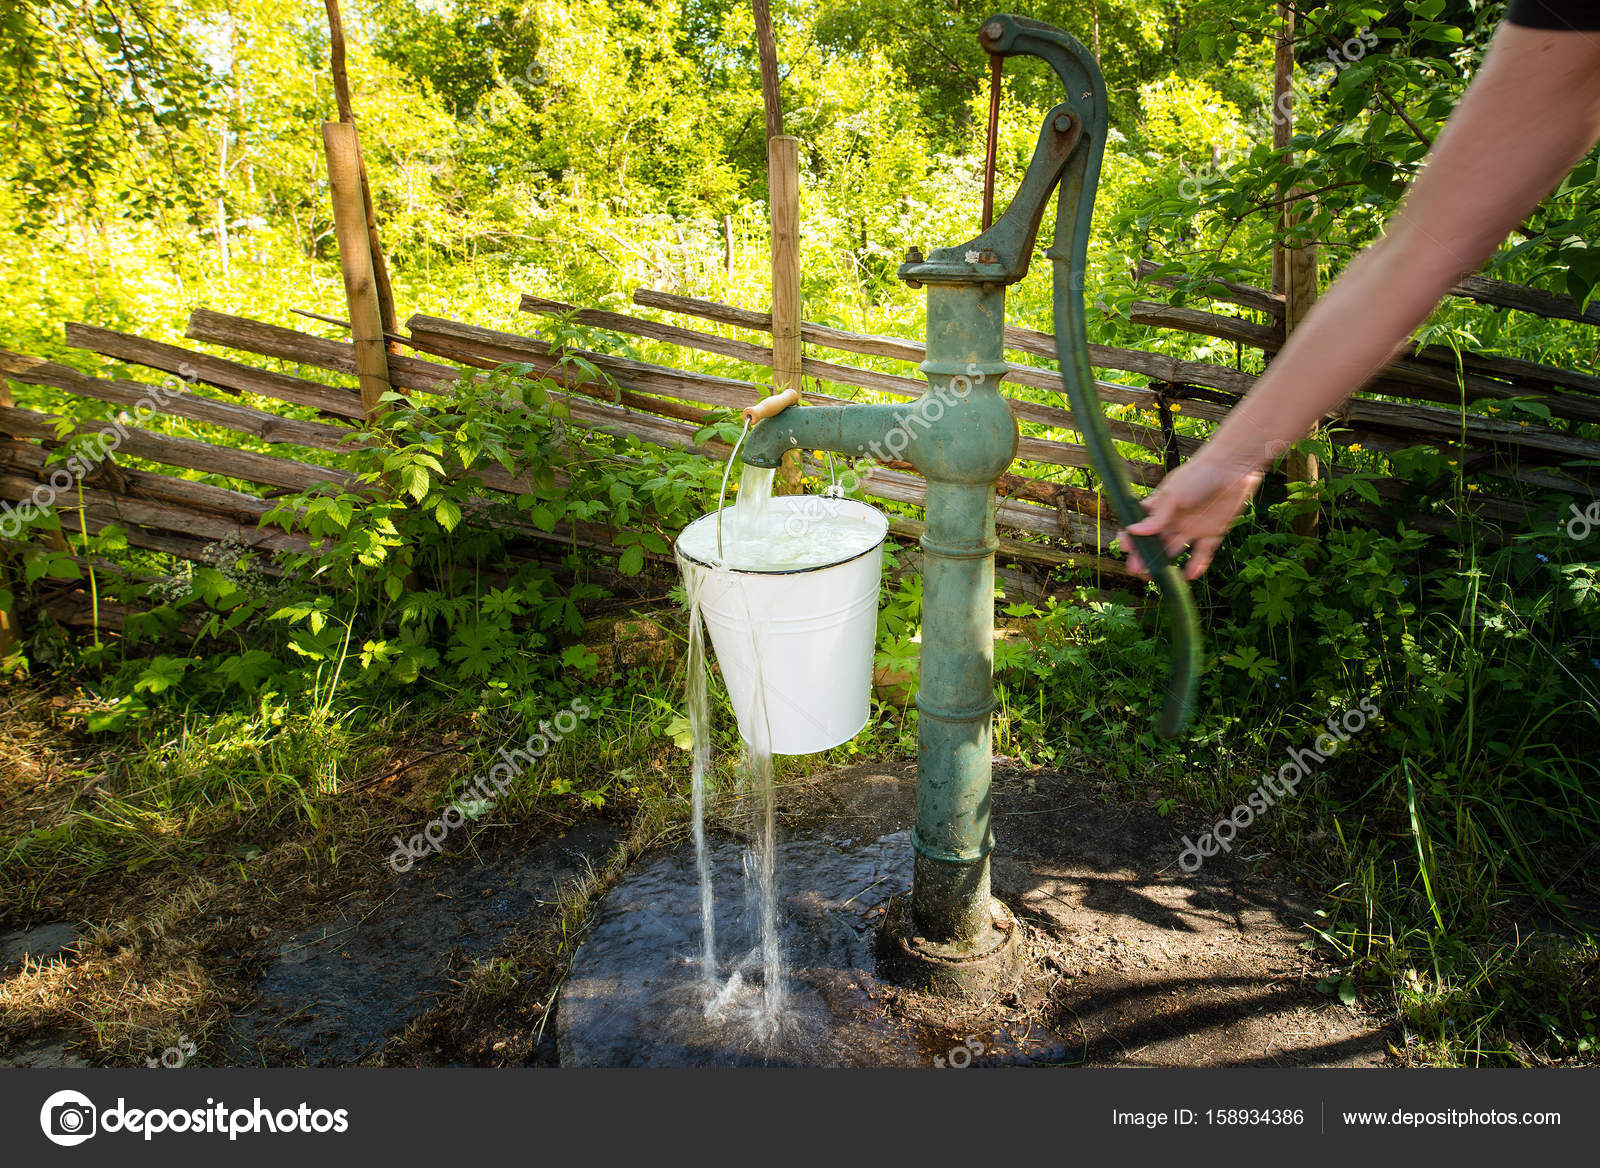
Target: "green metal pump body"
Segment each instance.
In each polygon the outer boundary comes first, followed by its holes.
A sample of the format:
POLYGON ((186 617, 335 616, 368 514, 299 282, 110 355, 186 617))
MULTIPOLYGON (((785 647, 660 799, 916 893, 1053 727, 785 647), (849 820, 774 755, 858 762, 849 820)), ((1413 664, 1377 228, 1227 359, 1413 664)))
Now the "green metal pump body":
POLYGON ((1060 189, 1055 237, 1049 256, 1056 262, 1057 333, 1064 378, 1092 383, 1083 328, 1082 273, 1106 124, 1105 90, 1097 65, 1080 43, 1059 29, 1023 18, 997 15, 983 24, 979 39, 992 54, 1037 56, 1051 64, 1065 87, 1067 99, 1047 115, 1025 178, 1006 212, 975 240, 920 256, 913 251, 899 275, 927 291, 926 392, 903 404, 791 408, 754 426, 743 445, 746 464, 775 468, 788 449, 813 449, 909 460, 927 481, 926 518, 922 540, 924 588, 921 673, 916 701, 920 722, 911 914, 914 933, 955 953, 990 929, 990 855, 994 842, 990 821, 996 481, 1015 458, 1019 428, 999 388, 1004 374, 1005 288, 1024 277, 1050 194, 1060 189))

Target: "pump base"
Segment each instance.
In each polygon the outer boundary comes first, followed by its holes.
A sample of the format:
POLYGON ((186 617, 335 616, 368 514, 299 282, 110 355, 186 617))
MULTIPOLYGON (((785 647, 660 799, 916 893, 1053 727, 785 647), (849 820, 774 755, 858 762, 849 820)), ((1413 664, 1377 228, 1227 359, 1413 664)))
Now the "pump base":
POLYGON ((1021 930, 1013 914, 999 899, 988 898, 990 923, 976 942, 938 942, 919 935, 912 916, 910 894, 902 894, 889 901, 877 942, 879 974, 887 980, 904 987, 944 997, 988 1000, 1009 986, 1021 969, 1021 930))

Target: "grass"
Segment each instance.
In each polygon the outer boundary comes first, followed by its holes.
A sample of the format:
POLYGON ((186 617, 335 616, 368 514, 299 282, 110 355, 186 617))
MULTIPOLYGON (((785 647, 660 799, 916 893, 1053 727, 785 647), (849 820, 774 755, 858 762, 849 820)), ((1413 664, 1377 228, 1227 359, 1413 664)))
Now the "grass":
MULTIPOLYGON (((1331 589, 1293 598, 1300 615, 1267 629, 1229 594, 1209 598, 1216 654, 1251 643, 1294 663, 1264 671, 1213 662, 1206 713, 1187 740, 1163 745, 1147 729, 1164 680, 1165 644, 1125 606, 1098 600, 1027 618, 1029 647, 1002 661, 994 749, 1020 763, 1089 774, 1105 798, 1149 807, 1202 830, 1317 732, 1328 708, 1376 694, 1384 715, 1251 830, 1249 859, 1268 875, 1294 878, 1315 903, 1314 940, 1342 970, 1329 993, 1355 988, 1369 1008, 1392 1017, 1400 1057, 1432 1066, 1596 1063, 1600 835, 1592 763, 1580 753, 1600 727, 1573 645, 1535 635, 1559 625, 1557 593, 1506 589, 1504 575, 1439 574, 1442 595, 1376 612, 1375 647, 1352 675, 1349 661, 1319 646, 1318 630, 1344 628, 1331 609, 1365 604, 1360 566, 1311 573, 1331 589)), ((184 1035, 204 1041, 250 981, 231 953, 252 948, 251 926, 286 928, 332 898, 386 879, 392 837, 426 823, 527 733, 525 705, 420 696, 341 711, 336 701, 297 711, 278 698, 221 713, 174 706, 120 736, 84 733, 95 700, 83 691, 11 681, 1 727, 0 892, 5 928, 63 918, 95 922, 76 965, 49 964, 0 983, 0 1041, 65 1028, 100 1062, 130 1063, 184 1035)), ((417 1020, 383 1057, 424 1064, 441 1048, 488 1063, 532 1058, 566 967, 597 901, 639 854, 680 836, 688 817, 687 756, 675 743, 679 682, 666 667, 619 674, 582 728, 554 745, 461 840, 534 837, 603 815, 626 825, 620 843, 563 893, 549 925, 458 971, 459 991, 417 1020)), ((884 706, 860 739, 823 757, 779 761, 778 786, 793 792, 819 767, 915 753, 916 711, 884 706)), ((734 758, 732 719, 721 717, 715 758, 734 758)), ((737 832, 731 799, 718 826, 737 832)), ((1318 555, 1343 555, 1333 538, 1318 555)))
MULTIPOLYGON (((298 711, 281 699, 265 698, 249 708, 215 713, 175 704, 116 734, 90 734, 85 727, 104 702, 62 678, 31 681, 16 674, 6 680, 0 730, 0 931, 59 920, 85 924, 78 961, 45 961, 0 981, 0 1051, 36 1036, 64 1036, 97 1064, 132 1065, 182 1041, 196 1042, 200 1062, 214 1056, 229 1012, 248 999, 263 946, 344 900, 389 881, 393 836, 417 831, 529 733, 521 713, 462 694, 447 702, 420 700, 347 709, 326 701, 298 711)), ((587 682, 595 713, 522 775, 489 812, 447 843, 451 851, 489 841, 547 838, 601 816, 625 826, 618 844, 560 891, 550 921, 492 955, 456 970, 457 991, 413 1022, 382 1057, 395 1064, 436 1062, 441 1045, 475 1061, 516 1062, 535 1057, 552 1002, 595 904, 639 854, 687 834, 687 754, 672 741, 678 686, 669 662, 658 669, 631 669, 626 689, 587 682)), ((736 780, 732 718, 723 718, 717 748, 719 785, 736 780)), ((816 763, 783 759, 779 785, 794 785, 816 763)), ((731 799, 717 826, 738 830, 731 799)))

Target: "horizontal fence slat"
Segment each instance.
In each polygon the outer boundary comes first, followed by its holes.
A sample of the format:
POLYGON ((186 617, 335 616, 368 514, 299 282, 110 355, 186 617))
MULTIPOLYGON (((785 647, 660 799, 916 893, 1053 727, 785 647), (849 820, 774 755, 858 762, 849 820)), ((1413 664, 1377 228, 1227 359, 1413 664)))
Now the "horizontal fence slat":
MULTIPOLYGON (((356 370, 353 348, 349 343, 330 340, 292 329, 205 309, 197 309, 191 315, 185 334, 189 338, 353 376, 356 370)), ((459 371, 448 366, 398 354, 388 354, 388 365, 391 383, 398 389, 435 390, 438 386, 456 381, 459 371)), ((351 417, 362 418, 358 392, 351 389, 356 401, 351 417)))
MULTIPOLYGON (((1556 416, 1586 424, 1600 423, 1600 401, 1574 394, 1549 393, 1546 385, 1520 386, 1472 371, 1484 363, 1468 355, 1463 355, 1463 373, 1434 361, 1406 357, 1395 361, 1363 389, 1361 393, 1419 399, 1454 405, 1464 395, 1468 401, 1489 401, 1531 397, 1556 416)), ((1131 323, 1216 337, 1273 353, 1282 347, 1282 337, 1274 330, 1219 314, 1137 301, 1130 312, 1131 323)), ((1575 386, 1591 382, 1600 390, 1600 380, 1572 375, 1566 379, 1575 386)), ((1566 372, 1548 366, 1553 376, 1566 372)))
MULTIPOLYGON (((474 357, 485 365, 525 363, 542 375, 553 376, 561 370, 561 360, 547 344, 513 334, 417 315, 406 324, 414 339, 434 353, 460 359, 474 357)), ((624 387, 647 392, 686 396, 692 400, 739 410, 767 396, 765 388, 754 383, 678 370, 605 354, 567 351, 567 357, 580 356, 611 375, 624 387)), ((1088 468, 1088 453, 1080 444, 1026 437, 1019 440, 1018 458, 1043 464, 1088 468)), ((1156 463, 1125 462, 1133 481, 1148 485, 1159 479, 1164 469, 1156 463)), ((850 404, 814 393, 810 398, 813 403, 850 404)), ((602 387, 574 386, 569 378, 567 384, 581 392, 598 392, 602 387)))
MULTIPOLYGON (((631 358, 566 350, 567 357, 582 357, 613 376, 623 386, 658 394, 686 395, 691 400, 738 410, 766 398, 766 388, 753 383, 638 362, 631 358)), ((484 363, 525 363, 544 375, 560 369, 560 358, 542 341, 451 320, 415 315, 405 324, 411 334, 436 352, 460 359, 472 354, 484 363)), ((1058 466, 1089 467, 1088 451, 1077 443, 1026 437, 1018 441, 1018 458, 1058 466)), ((1162 468, 1153 462, 1125 462, 1133 482, 1150 484, 1162 476, 1162 468)), ((832 405, 851 405, 836 399, 813 393, 810 401, 832 405)))
MULTIPOLYGON (((919 363, 925 358, 925 347, 921 342, 854 333, 813 322, 802 322, 802 341, 822 348, 919 363)), ((635 291, 633 301, 642 306, 663 309, 752 330, 770 332, 770 315, 692 297, 640 288, 635 291)), ((1095 383, 1103 402, 1154 409, 1159 405, 1158 395, 1149 389, 1108 382, 1095 383)), ((1059 375, 1055 370, 1009 362, 1006 379, 1022 385, 1064 395, 1059 375)), ((1064 414, 1070 419, 1070 411, 1007 398, 1020 417, 1027 416, 1021 411, 1032 408, 1060 411, 1051 418, 1064 414)), ((1021 349, 1055 360, 1054 346, 1047 350, 1021 349)), ((1008 347, 1013 329, 1007 328, 1008 347)), ((1049 338, 1049 334, 1035 333, 1037 337, 1049 338)), ((1098 362, 1102 367, 1120 367, 1098 362)), ((1067 424, 1063 428, 1075 429, 1075 425, 1067 424)))
MULTIPOLYGON (((121 472, 141 493, 118 494, 90 488, 83 488, 83 512, 98 524, 134 525, 214 541, 232 536, 245 547, 273 550, 307 550, 306 539, 274 528, 259 528, 242 520, 251 517, 243 507, 200 509, 190 505, 193 495, 183 488, 201 485, 131 470, 121 472)), ((32 500, 41 484, 37 478, 14 473, 0 473, 0 498, 15 502, 32 500)), ((75 489, 70 506, 58 510, 63 523, 77 529, 78 494, 75 489)), ((28 469, 24 460, 13 460, 12 451, 0 446, 0 466, 28 469)), ((244 496, 257 506, 258 515, 266 512, 270 504, 244 496)))
MULTIPOLYGON (((1067 568, 1086 569, 1122 581, 1136 581, 1124 562, 1091 554, 1075 553, 1011 538, 1000 535, 996 555, 998 563, 1026 563, 1052 568, 1067 568)), ((890 523, 890 530, 895 536, 912 541, 919 540, 925 529, 923 521, 895 516, 890 523)))
MULTIPOLYGON (((578 323, 727 356, 759 366, 770 366, 771 348, 607 311, 576 309, 570 305, 525 294, 520 302, 523 312, 567 315, 578 323)), ((802 357, 802 373, 822 381, 911 398, 920 397, 927 389, 926 381, 854 367, 810 357, 802 357)), ((1079 428, 1071 410, 1007 397, 1014 415, 1020 420, 1079 433, 1079 428)), ((1115 437, 1156 451, 1162 448, 1162 436, 1158 430, 1113 419, 1108 423, 1115 437)), ((1059 378, 1053 371, 1013 364, 1004 379, 1061 394, 1059 378)), ((911 356, 893 355, 895 359, 921 361, 924 347, 916 345, 911 356)), ((819 326, 803 325, 803 340, 819 326)), ((829 330, 835 336, 852 336, 836 330, 829 330)))
MULTIPOLYGON (((88 425, 69 430, 65 438, 99 435, 115 436, 117 454, 274 487, 304 490, 331 483, 343 485, 353 477, 347 472, 320 465, 210 444, 194 439, 166 435, 127 426, 112 427, 88 425)), ((62 441, 57 428, 58 417, 19 408, 0 406, 0 432, 52 443, 62 441)))
MULTIPOLYGON (((1101 523, 1073 511, 1065 511, 1001 496, 996 503, 996 525, 1034 534, 1057 537, 1085 546, 1108 550, 1119 527, 1113 523, 1101 523)), ((863 493, 879 498, 920 506, 926 502, 927 483, 921 476, 875 467, 862 481, 863 493)))
POLYGON ((1588 324, 1600 324, 1600 305, 1591 304, 1586 309, 1570 296, 1549 292, 1478 275, 1464 277, 1451 290, 1452 294, 1496 307, 1522 311, 1550 319, 1561 319, 1588 324))
POLYGON ((88 376, 68 366, 0 349, 0 376, 24 383, 61 389, 74 396, 97 400, 136 410, 139 406, 154 407, 153 411, 217 426, 252 436, 271 444, 289 444, 330 451, 349 448, 348 441, 356 432, 349 426, 281 417, 270 412, 234 402, 224 401, 187 391, 153 391, 154 387, 135 382, 105 380, 88 376))
MULTIPOLYGON (((85 495, 92 493, 104 499, 172 504, 192 514, 204 513, 237 523, 255 524, 276 505, 251 494, 153 472, 118 466, 113 472, 97 479, 95 487, 85 487, 85 495), (115 483, 115 490, 108 490, 99 483, 115 483)), ((61 466, 47 464, 48 451, 34 443, 14 441, 0 444, 0 463, 15 471, 32 474, 35 480, 28 497, 32 497, 61 466)), ((63 515, 77 506, 77 489, 75 485, 64 497, 57 500, 58 513, 63 515)), ((279 528, 263 530, 264 535, 284 534, 279 528)), ((301 537, 293 536, 290 541, 301 545, 301 537)))
POLYGON ((211 385, 232 393, 249 392, 293 404, 306 406, 344 417, 360 417, 358 395, 355 415, 349 414, 351 390, 257 368, 226 359, 78 322, 68 322, 65 327, 66 341, 73 347, 211 385))
MULTIPOLYGON (((1449 293, 1495 307, 1517 310, 1549 319, 1564 319, 1580 323, 1600 324, 1600 304, 1582 308, 1574 298, 1479 275, 1464 276, 1449 293)), ((1221 294, 1212 294, 1212 299, 1225 299, 1251 309, 1262 311, 1281 319, 1285 315, 1283 295, 1251 285, 1213 280, 1210 285, 1223 289, 1221 294)), ((1177 276, 1154 276, 1164 266, 1148 260, 1141 260, 1134 270, 1135 279, 1148 279, 1157 285, 1175 286, 1180 282, 1177 276)))
MULTIPOLYGON (((649 415, 640 415, 614 407, 597 407, 592 404, 583 404, 581 398, 570 396, 566 399, 573 411, 573 418, 587 424, 596 424, 598 428, 610 427, 659 444, 693 449, 694 427, 675 423, 663 427, 664 419, 649 419, 649 415), (640 427, 641 418, 656 423, 654 427, 640 427)), ((1025 510, 1004 513, 1011 518, 1003 520, 1009 525, 1043 534, 1066 534, 1054 510, 1040 507, 1030 507, 1025 510)), ((448 354, 453 350, 439 342, 449 339, 420 328, 415 320, 407 326, 435 347, 435 351, 448 354)), ((909 488, 891 485, 892 494, 875 494, 874 497, 891 498, 901 501, 921 503, 924 493, 917 493, 914 497, 900 498, 909 488)), ((700 452, 710 455, 724 455, 730 450, 725 444, 708 444, 700 452)), ((567 371, 557 365, 554 358, 542 358, 550 361, 550 376, 558 378, 567 371)), ((1050 445, 1064 448, 1075 457, 1085 454, 1081 448, 1058 443, 1050 445)), ((1026 455, 1022 448, 1032 442, 1040 446, 1045 446, 1042 440, 1024 440, 1019 446, 1019 455, 1026 455)), ((1053 462, 1062 456, 1062 449, 1045 449, 1053 462)), ((536 354, 524 353, 524 360, 537 366, 536 354)), ((508 356, 509 351, 497 351, 497 357, 508 356)), ((870 486, 863 486, 868 494, 874 493, 870 486)), ((1012 476, 1019 480, 1040 482, 1040 480, 1023 480, 1022 476, 1012 476)), ((922 484, 920 477, 915 477, 915 483, 922 484)), ((1072 529, 1072 522, 1068 520, 1068 529, 1072 529)), ((1051 484, 1041 482, 1041 486, 1047 487, 1051 484)), ((900 476, 909 480, 915 476, 900 476)), ((1011 503, 1020 508, 1021 504, 1011 503)))
MULTIPOLYGON (((1460 365, 1469 372, 1500 378, 1514 384, 1545 390, 1562 388, 1585 394, 1600 395, 1600 376, 1522 359, 1474 353, 1459 354, 1460 365)), ((1179 321, 1190 320, 1190 330, 1266 349, 1277 349, 1283 340, 1276 327, 1267 327, 1212 313, 1198 313, 1190 319, 1180 314, 1195 311, 1139 301, 1151 310, 1147 315, 1134 311, 1132 320, 1157 327, 1187 327, 1179 321), (1269 334, 1277 339, 1268 343, 1263 339, 1269 334), (1180 315, 1153 311, 1165 309, 1180 315)), ((1575 309, 1577 304, 1569 299, 1475 276, 1472 284, 1487 295, 1500 297, 1482 301, 1504 307, 1516 307, 1511 300, 1532 305, 1547 295, 1557 307, 1564 298, 1567 307, 1575 309), (1532 295, 1522 297, 1509 289, 1532 295)), ((1389 369, 1392 375, 1399 367, 1421 371, 1432 365, 1453 380, 1458 360, 1456 352, 1444 346, 1419 346, 1412 344, 1409 356, 1389 369)), ((1276 301, 1275 316, 1282 318, 1282 296, 1251 286, 1224 282, 1223 292, 1211 297, 1259 310, 1262 297, 1276 301)), ((1135 273, 1137 279, 1150 277, 1159 267, 1150 261, 1142 261, 1135 273)), ((1169 287, 1178 285, 1179 279, 1170 277, 1153 278, 1150 282, 1169 287)), ((1534 313, 1541 316, 1563 318, 1563 313, 1534 313)), ((1467 281, 1454 290, 1459 296, 1467 281)))

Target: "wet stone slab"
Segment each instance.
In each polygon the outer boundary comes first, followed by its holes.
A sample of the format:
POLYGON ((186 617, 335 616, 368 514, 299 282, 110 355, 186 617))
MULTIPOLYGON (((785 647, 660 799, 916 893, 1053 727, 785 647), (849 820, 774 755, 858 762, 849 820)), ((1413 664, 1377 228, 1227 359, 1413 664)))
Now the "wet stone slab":
POLYGON ((64 923, 51 923, 31 929, 0 934, 0 977, 8 976, 20 970, 27 961, 39 963, 61 955, 71 955, 75 952, 78 939, 76 931, 71 925, 64 923))
POLYGON ((69 1069, 86 1068, 91 1065, 87 1060, 71 1052, 67 1038, 58 1034, 46 1034, 19 1045, 0 1061, 0 1067, 39 1069, 69 1069))
POLYGON ((909 833, 899 832, 861 843, 842 838, 794 839, 779 844, 777 856, 783 951, 789 968, 780 1033, 763 1042, 755 1026, 762 993, 754 905, 747 900, 743 848, 735 841, 723 841, 712 847, 719 985, 740 979, 713 1017, 706 1010, 714 995, 703 975, 699 888, 693 851, 687 847, 640 862, 608 897, 576 957, 562 996, 559 1019, 561 1064, 582 1066, 929 1065, 912 1032, 884 1013, 885 989, 872 974, 872 943, 883 903, 911 880, 909 833))

